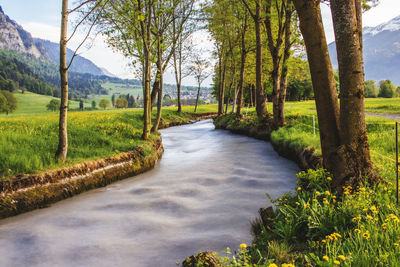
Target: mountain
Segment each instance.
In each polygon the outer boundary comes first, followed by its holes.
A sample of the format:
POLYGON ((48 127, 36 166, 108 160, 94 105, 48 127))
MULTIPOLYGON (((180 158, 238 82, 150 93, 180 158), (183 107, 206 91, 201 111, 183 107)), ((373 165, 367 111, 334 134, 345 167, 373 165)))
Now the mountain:
MULTIPOLYGON (((390 79, 395 85, 400 85, 400 16, 399 16, 387 22, 374 27, 367 27, 363 28, 363 51, 364 57, 365 79, 368 80, 377 80, 375 81, 390 79)), ((338 68, 336 46, 335 41, 327 46, 328 47, 333 67, 338 68)))
MULTIPOLYGON (((105 71, 96 65, 91 61, 81 56, 76 56, 71 66, 70 71, 81 73, 86 73, 94 75, 105 75, 109 76, 108 71, 105 71)), ((33 39, 35 45, 41 48, 42 54, 46 54, 51 62, 58 64, 59 60, 59 44, 50 41, 37 38, 33 39)), ((67 62, 69 62, 75 52, 70 49, 67 49, 67 62)))
MULTIPOLYGON (((26 31, 16 22, 8 17, 0 6, 0 49, 7 50, 11 50, 19 53, 23 53, 35 56, 38 59, 46 60, 57 65, 59 61, 59 45, 60 44, 32 37, 30 33, 26 31)), ((81 56, 76 56, 71 66, 70 71, 84 74, 101 75, 111 76, 109 72, 102 69, 89 60, 81 56)), ((67 49, 67 58, 69 61, 73 54, 73 50, 67 49)))
POLYGON ((20 53, 24 53, 28 54, 33 55, 37 58, 42 57, 40 52, 35 45, 32 38, 31 34, 25 31, 21 26, 4 14, 4 13, 0 5, 0 49, 9 49, 20 53))

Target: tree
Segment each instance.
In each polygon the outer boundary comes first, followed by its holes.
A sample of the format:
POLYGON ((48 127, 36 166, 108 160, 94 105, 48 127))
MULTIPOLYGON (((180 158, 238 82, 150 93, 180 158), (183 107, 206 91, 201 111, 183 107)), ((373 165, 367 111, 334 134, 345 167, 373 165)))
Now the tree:
POLYGON ((151 63, 154 56, 153 52, 152 23, 153 13, 156 2, 155 0, 144 0, 131 1, 115 0, 105 4, 104 10, 102 14, 100 23, 104 29, 103 33, 107 36, 107 40, 110 46, 120 51, 126 56, 130 58, 134 61, 140 62, 142 71, 143 101, 144 110, 143 119, 143 130, 142 139, 146 140, 149 139, 151 118, 151 63))
POLYGON ((105 98, 101 99, 99 103, 99 107, 103 108, 104 110, 108 107, 110 106, 110 101, 107 99, 103 99, 105 98))
POLYGON ((368 80, 364 82, 365 90, 365 97, 369 97, 374 98, 378 96, 378 89, 374 80, 368 80))
POLYGON ((292 4, 290 0, 275 0, 273 1, 267 1, 266 6, 266 16, 264 22, 267 34, 268 46, 272 59, 273 68, 271 74, 273 88, 272 92, 273 114, 275 125, 279 127, 285 124, 284 105, 286 96, 287 84, 288 61, 291 55, 290 51, 292 44, 292 29, 291 31, 292 18, 294 11, 292 4), (276 30, 276 33, 274 37, 273 31, 275 25, 276 30), (272 6, 273 2, 275 2, 273 6, 275 7, 273 11, 272 6), (273 12, 276 12, 276 16, 273 16, 273 12), (274 20, 276 22, 273 27, 274 20))
POLYGON ((117 99, 115 105, 116 108, 127 108, 128 106, 128 101, 125 99, 120 97, 120 98, 117 99))
POLYGON ((350 183, 358 184, 366 177, 375 182, 379 177, 374 170, 370 159, 366 131, 364 107, 364 82, 363 78, 364 74, 362 58, 362 43, 361 18, 359 10, 361 6, 360 1, 337 0, 331 1, 331 7, 337 46, 339 69, 341 99, 339 107, 333 70, 330 60, 319 5, 321 1, 293 0, 300 20, 300 27, 306 47, 316 102, 320 133, 320 138, 324 165, 334 176, 334 186, 340 191, 343 184, 350 183))
POLYGON ((0 93, 0 113, 5 113, 7 110, 7 100, 2 93, 1 95, 0 93))
POLYGON ((113 107, 115 107, 115 103, 116 97, 114 93, 111 98, 111 102, 113 107))
POLYGON ((54 111, 55 111, 59 110, 61 103, 61 101, 56 99, 52 99, 46 106, 47 110, 54 111))
POLYGON ((266 99, 263 86, 263 81, 262 60, 263 62, 262 45, 263 47, 262 40, 261 28, 262 20, 261 12, 262 6, 262 0, 254 0, 255 4, 255 11, 251 8, 249 3, 252 0, 241 0, 246 7, 254 21, 255 25, 256 43, 256 92, 256 111, 259 118, 263 117, 267 113, 266 104, 266 99))
POLYGON ((3 107, 2 109, 7 115, 10 113, 11 113, 17 109, 17 100, 15 96, 10 92, 5 90, 1 90, 3 91, 0 91, 0 95, 1 95, 6 99, 5 106, 3 103, 3 107))
POLYGON ((197 83, 198 87, 196 101, 194 112, 196 113, 199 100, 201 85, 203 82, 210 74, 207 70, 209 67, 209 62, 201 57, 199 53, 194 54, 194 59, 191 67, 190 67, 192 75, 193 75, 197 83))
POLYGON ((94 99, 91 103, 92 109, 96 109, 96 106, 97 104, 95 100, 94 99))
POLYGON ((78 51, 87 39, 88 39, 98 17, 94 18, 88 31, 85 37, 75 50, 71 58, 69 63, 67 63, 67 44, 77 31, 79 26, 83 24, 93 12, 99 8, 101 1, 93 0, 87 0, 82 2, 76 7, 71 10, 68 10, 68 0, 62 0, 60 43, 60 63, 59 67, 61 94, 61 101, 59 117, 59 139, 58 146, 55 157, 63 162, 66 160, 68 148, 67 122, 68 100, 69 99, 68 92, 68 71, 74 59, 77 55, 78 51), (68 19, 69 15, 74 12, 77 12, 80 11, 84 14, 81 20, 76 25, 70 37, 67 37, 68 19), (94 2, 94 6, 85 13, 81 9, 89 4, 94 2))
POLYGON ((379 92, 378 96, 380 97, 387 98, 392 98, 395 94, 396 86, 392 84, 391 80, 381 80, 379 84, 379 92))
POLYGON ((84 103, 82 99, 79 101, 79 109, 82 110, 84 109, 84 103))

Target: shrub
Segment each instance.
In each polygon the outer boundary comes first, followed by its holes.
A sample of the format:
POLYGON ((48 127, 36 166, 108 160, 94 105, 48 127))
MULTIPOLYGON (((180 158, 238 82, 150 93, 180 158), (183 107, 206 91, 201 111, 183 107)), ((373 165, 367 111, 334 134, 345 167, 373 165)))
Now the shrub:
POLYGON ((110 106, 110 101, 108 99, 104 99, 104 98, 100 100, 99 107, 103 108, 105 110, 106 108, 110 106))
POLYGON ((14 95, 10 92, 5 90, 1 91, 0 90, 0 95, 2 95, 4 97, 3 102, 2 100, 3 104, 0 104, 0 112, 5 112, 7 115, 17 109, 17 100, 14 95), (4 102, 4 99, 7 100, 4 102))
POLYGON ((52 99, 46 106, 47 110, 54 111, 56 111, 60 109, 61 101, 57 99, 52 99))

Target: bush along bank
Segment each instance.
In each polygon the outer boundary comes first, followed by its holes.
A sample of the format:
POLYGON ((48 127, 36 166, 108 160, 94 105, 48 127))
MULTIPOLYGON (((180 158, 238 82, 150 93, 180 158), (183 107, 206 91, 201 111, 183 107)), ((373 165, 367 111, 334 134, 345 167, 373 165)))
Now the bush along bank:
MULTIPOLYGON (((21 213, 48 206, 50 204, 73 196, 89 190, 105 186, 119 180, 137 175, 153 168, 158 159, 161 158, 163 151, 162 140, 160 136, 152 134, 151 139, 129 151, 98 160, 88 161, 68 167, 51 171, 30 175, 19 175, 6 180, 0 180, 0 219, 16 215, 21 213)), ((207 119, 214 116, 214 113, 207 114, 191 115, 189 120, 174 119, 163 123, 163 128, 186 124, 193 123, 202 119, 207 119)))
MULTIPOLYGON (((364 185, 357 188, 344 187, 342 195, 335 192, 331 185, 332 179, 329 173, 319 168, 300 172, 297 176, 297 184, 295 192, 290 192, 273 201, 274 207, 263 208, 259 210, 259 218, 252 222, 253 243, 249 245, 243 244, 233 253, 228 249, 222 256, 211 252, 205 252, 194 257, 189 257, 182 262, 182 266, 267 266, 271 267, 284 266, 400 266, 400 213, 395 201, 394 187, 390 182, 372 186, 364 185)), ((270 133, 271 142, 275 138, 282 143, 292 143, 291 147, 309 147, 313 144, 302 131, 298 131, 296 136, 292 131, 294 126, 290 125, 270 133)), ((216 123, 222 118, 217 118, 216 123)), ((230 127, 235 124, 231 122, 230 127)))

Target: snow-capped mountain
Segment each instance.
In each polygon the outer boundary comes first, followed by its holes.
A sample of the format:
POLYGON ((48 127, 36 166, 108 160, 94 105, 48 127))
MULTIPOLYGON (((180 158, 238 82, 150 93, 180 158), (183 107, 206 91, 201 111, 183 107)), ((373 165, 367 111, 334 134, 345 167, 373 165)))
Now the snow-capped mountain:
MULTIPOLYGON (((375 80, 377 81, 386 79, 390 79, 395 85, 400 85, 400 16, 399 16, 387 22, 374 27, 367 27, 363 28, 363 42, 364 46, 363 49, 364 57, 365 79, 368 80, 375 80)), ((333 67, 337 69, 337 61, 336 46, 334 42, 328 46, 333 67)))

